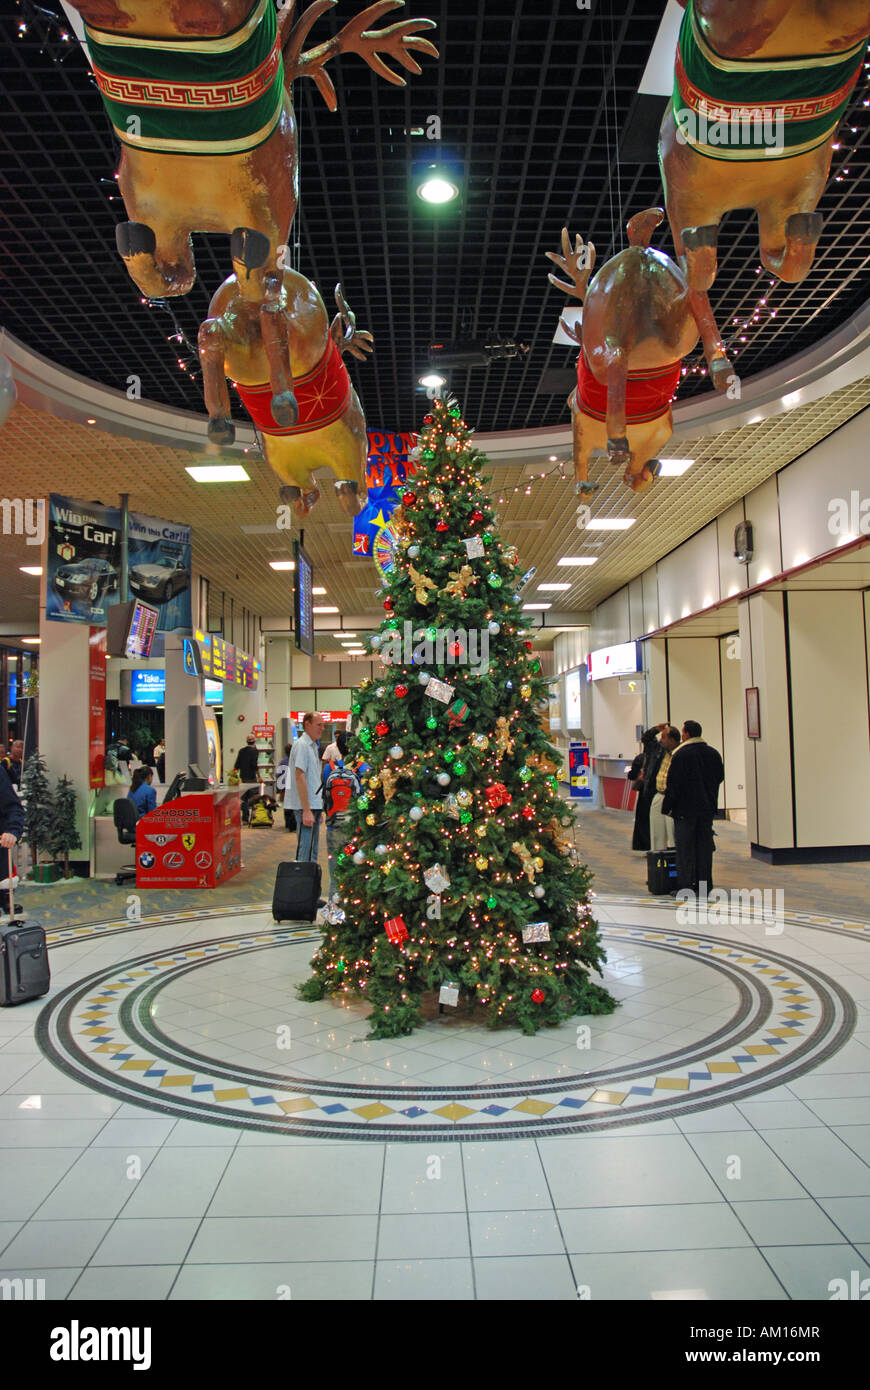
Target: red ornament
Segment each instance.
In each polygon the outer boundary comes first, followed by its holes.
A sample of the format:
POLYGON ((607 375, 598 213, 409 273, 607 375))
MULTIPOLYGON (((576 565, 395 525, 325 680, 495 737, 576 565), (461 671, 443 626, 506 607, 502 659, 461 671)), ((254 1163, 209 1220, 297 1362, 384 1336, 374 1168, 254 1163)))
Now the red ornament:
POLYGON ((523 817, 529 820, 533 819, 535 813, 533 808, 527 805, 522 808, 522 813, 523 817))
POLYGON ((409 933, 403 918, 400 916, 385 920, 385 931, 389 940, 395 944, 400 944, 409 937, 409 933))
POLYGON ((484 519, 484 514, 480 509, 476 509, 472 512, 470 520, 474 524, 480 524, 484 519))
POLYGON ((433 422, 433 417, 431 414, 427 414, 423 419, 424 425, 431 425, 433 422))
POLYGON ((527 640, 523 643, 527 651, 530 652, 533 650, 533 646, 532 641, 527 640))
POLYGON ((403 506, 409 508, 413 507, 417 500, 417 494, 411 490, 403 494, 402 499, 403 506))
POLYGON ((408 687, 403 684, 398 684, 395 688, 395 693, 397 697, 401 699, 406 697, 408 693, 408 687))
POLYGON ((453 642, 449 648, 449 653, 454 660, 458 660, 462 656, 463 648, 459 642, 453 642))
POLYGON ((511 804, 512 798, 505 785, 501 783, 496 783, 491 786, 487 787, 485 795, 488 803, 491 810, 495 810, 502 806, 511 804))
POLYGON ((546 997, 544 991, 537 987, 531 992, 531 1000, 537 1004, 543 1003, 546 997))
POLYGON ((440 533, 448 532, 449 528, 448 523, 442 521, 436 524, 436 531, 440 533))
POLYGON ((384 721, 379 721, 375 730, 379 737, 385 737, 389 732, 389 725, 384 721))
POLYGON ((383 602, 383 606, 387 612, 391 612, 393 608, 394 604, 392 598, 388 597, 383 602))

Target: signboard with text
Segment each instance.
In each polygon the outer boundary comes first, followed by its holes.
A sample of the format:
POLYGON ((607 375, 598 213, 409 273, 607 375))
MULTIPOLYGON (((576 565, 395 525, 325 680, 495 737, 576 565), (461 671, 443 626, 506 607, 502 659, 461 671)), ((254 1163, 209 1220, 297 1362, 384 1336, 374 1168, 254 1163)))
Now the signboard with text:
POLYGON ((184 794, 159 806, 138 821, 136 829, 137 888, 213 888, 238 873, 241 866, 241 832, 240 799, 237 791, 229 790, 184 794))
POLYGON ((572 742, 569 746, 569 793, 572 798, 592 799, 593 793, 590 765, 589 745, 585 742, 572 742))
POLYGON ((90 627, 89 632, 89 789, 101 789, 105 783, 105 732, 106 710, 106 631, 99 627, 90 627))

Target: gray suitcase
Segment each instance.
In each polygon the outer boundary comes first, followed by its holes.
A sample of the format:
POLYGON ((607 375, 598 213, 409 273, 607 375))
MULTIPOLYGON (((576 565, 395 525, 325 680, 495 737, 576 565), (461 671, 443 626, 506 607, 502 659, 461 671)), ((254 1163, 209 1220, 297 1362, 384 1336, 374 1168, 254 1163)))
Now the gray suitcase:
POLYGON ((0 922, 0 1007, 12 1006, 42 997, 48 992, 50 985, 50 972, 45 934, 41 924, 26 916, 15 916, 11 850, 8 855, 9 868, 8 877, 9 886, 10 914, 0 922))

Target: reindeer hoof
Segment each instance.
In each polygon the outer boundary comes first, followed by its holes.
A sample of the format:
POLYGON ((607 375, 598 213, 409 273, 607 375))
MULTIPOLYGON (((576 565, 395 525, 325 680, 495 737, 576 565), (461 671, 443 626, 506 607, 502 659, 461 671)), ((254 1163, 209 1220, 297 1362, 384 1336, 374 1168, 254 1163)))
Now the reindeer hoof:
POLYGON ((590 496, 598 490, 599 483, 587 480, 580 480, 575 483, 575 494, 582 496, 590 496))
POLYGON ((710 376, 715 389, 720 392, 725 392, 734 382, 738 384, 739 380, 731 363, 727 358, 715 358, 710 366, 710 376))
POLYGON ((630 462, 631 454, 629 443, 626 437, 615 439, 608 438, 607 449, 609 461, 615 466, 624 467, 630 462))
POLYGON ((269 238, 259 231, 244 227, 238 227, 230 234, 231 260, 240 262, 249 274, 251 270, 259 268, 265 264, 269 256, 270 246, 269 238))
POLYGON ((662 468, 661 460, 657 459, 651 459, 645 466, 644 472, 648 472, 651 481, 660 475, 662 468))
POLYGON ((821 235, 823 228, 823 218, 821 213, 817 212, 809 213, 793 213, 786 219, 786 236, 789 241, 795 241, 815 247, 821 235))
POLYGON ((298 419, 298 404, 294 394, 290 390, 274 395, 271 400, 271 412, 276 424, 283 428, 292 427, 298 419))
POLYGON ((153 255, 156 249, 156 238, 152 229, 145 224, 134 222, 120 223, 116 228, 116 244, 118 252, 125 260, 140 254, 153 255))
POLYGON ((224 417, 209 419, 207 431, 208 437, 211 442, 220 445, 231 445, 235 439, 235 427, 232 421, 224 417))

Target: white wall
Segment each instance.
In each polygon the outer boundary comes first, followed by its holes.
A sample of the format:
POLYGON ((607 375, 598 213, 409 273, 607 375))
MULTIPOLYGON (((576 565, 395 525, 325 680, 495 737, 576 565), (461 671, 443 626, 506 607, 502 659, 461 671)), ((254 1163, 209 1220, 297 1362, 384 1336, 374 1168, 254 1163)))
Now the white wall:
MULTIPOLYGON (((704 740, 721 752, 723 744, 721 710, 721 688, 719 664, 719 643, 717 638, 688 638, 667 640, 667 650, 671 722, 680 729, 686 719, 693 719, 702 725, 704 740)), ((720 787, 719 805, 724 807, 724 794, 720 787)))
POLYGON ((870 843, 870 738, 868 727, 867 661, 864 631, 864 605, 861 593, 812 591, 788 594, 789 650, 794 737, 794 770, 799 847, 870 843))
POLYGON ((737 650, 730 636, 719 638, 719 648, 722 702, 722 753, 725 767, 724 804, 728 811, 745 810, 747 805, 744 740, 744 723, 745 699, 741 675, 741 662, 738 655, 730 658, 727 652, 737 650))
POLYGON ((870 496, 870 481, 867 476, 867 433, 870 423, 866 410, 782 471, 779 476, 779 503, 784 568, 788 569, 835 548, 841 538, 827 529, 832 514, 828 506, 832 499, 841 498, 848 502, 854 488, 862 499, 870 496), (861 460, 862 467, 856 470, 856 460, 861 460))
POLYGON ((666 625, 701 609, 709 607, 719 601, 718 545, 715 522, 703 529, 658 563, 658 580, 659 606, 662 625, 666 625))
POLYGON ((590 649, 596 650, 631 640, 628 587, 624 587, 595 608, 590 641, 590 649))
POLYGON ((762 584, 782 571, 782 565, 778 503, 777 479, 774 475, 744 498, 746 519, 752 523, 754 535, 754 556, 748 568, 750 586, 762 584))
POLYGON ((609 756, 632 759, 638 748, 636 726, 643 723, 642 695, 638 693, 631 695, 619 694, 619 678, 608 678, 591 683, 594 730, 594 740, 592 750, 596 756, 609 756))
POLYGON ((731 506, 716 519, 717 534, 720 596, 723 600, 734 596, 749 586, 748 567, 734 559, 734 534, 736 526, 744 520, 744 504, 742 500, 731 506))
POLYGON ((788 682, 783 594, 769 591, 756 594, 740 602, 741 676, 744 689, 755 686, 760 688, 760 740, 745 739, 747 802, 747 824, 750 840, 769 848, 794 847, 790 732, 788 714, 788 682))

